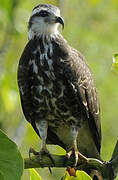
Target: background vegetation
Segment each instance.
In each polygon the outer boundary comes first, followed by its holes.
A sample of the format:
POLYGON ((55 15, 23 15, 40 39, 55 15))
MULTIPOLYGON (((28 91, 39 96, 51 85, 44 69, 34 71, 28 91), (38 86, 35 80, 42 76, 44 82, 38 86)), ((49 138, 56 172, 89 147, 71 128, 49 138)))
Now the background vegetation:
MULTIPOLYGON (((98 91, 100 102, 101 111, 102 137, 102 147, 101 154, 104 160, 108 161, 111 156, 115 144, 118 138, 118 76, 111 71, 112 55, 118 51, 118 2, 117 0, 64 0, 60 1, 38 0, 0 0, 0 127, 11 139, 17 143, 23 157, 27 157, 29 148, 31 146, 38 150, 40 149, 40 141, 30 125, 25 121, 23 115, 20 104, 17 82, 17 65, 22 52, 27 42, 27 23, 33 7, 40 3, 49 3, 60 6, 62 14, 65 20, 65 28, 62 34, 68 42, 70 44, 84 54, 92 70, 95 81, 98 91)), ((40 175, 46 180, 52 179, 50 180, 60 179, 64 171, 63 169, 55 169, 54 167, 52 176, 47 169, 39 169, 40 175)), ((61 154, 65 154, 64 150, 57 146, 49 146, 48 148, 52 153, 61 154)), ((29 174, 28 170, 25 170, 23 175, 22 180, 29 180, 29 174)))

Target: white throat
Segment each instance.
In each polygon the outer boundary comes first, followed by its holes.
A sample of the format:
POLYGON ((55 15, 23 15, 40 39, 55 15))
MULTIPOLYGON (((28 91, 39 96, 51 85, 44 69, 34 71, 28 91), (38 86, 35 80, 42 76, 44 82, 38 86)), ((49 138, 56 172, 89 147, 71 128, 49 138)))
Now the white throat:
POLYGON ((34 37, 40 38, 42 36, 51 36, 59 34, 58 28, 59 24, 55 23, 57 24, 47 24, 42 21, 38 22, 38 18, 35 18, 33 23, 30 28, 28 32, 28 38, 29 40, 34 39, 34 37))

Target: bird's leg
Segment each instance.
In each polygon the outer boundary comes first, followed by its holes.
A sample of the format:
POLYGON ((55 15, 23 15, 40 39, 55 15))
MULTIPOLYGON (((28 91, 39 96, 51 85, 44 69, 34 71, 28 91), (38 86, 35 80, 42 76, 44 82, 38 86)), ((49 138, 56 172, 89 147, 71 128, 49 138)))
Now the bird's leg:
POLYGON ((40 136, 42 140, 41 148, 40 152, 36 152, 33 148, 30 148, 29 153, 29 158, 32 152, 34 155, 38 155, 39 156, 39 160, 41 164, 42 162, 42 156, 46 154, 48 155, 48 156, 51 160, 54 166, 54 161, 50 154, 50 153, 47 148, 46 146, 46 142, 47 134, 48 124, 46 120, 40 120, 38 123, 37 127, 39 131, 40 136))
POLYGON ((68 160, 73 153, 75 157, 74 167, 76 167, 77 163, 79 158, 83 159, 84 161, 88 161, 88 159, 78 151, 77 142, 78 129, 76 125, 72 125, 71 128, 71 133, 73 141, 73 145, 71 150, 66 154, 66 158, 67 156, 68 160))
POLYGON ((78 160, 78 158, 82 159, 87 162, 88 160, 85 156, 78 151, 77 144, 77 140, 75 138, 74 143, 74 147, 73 145, 75 157, 75 164, 74 164, 76 167, 78 160))

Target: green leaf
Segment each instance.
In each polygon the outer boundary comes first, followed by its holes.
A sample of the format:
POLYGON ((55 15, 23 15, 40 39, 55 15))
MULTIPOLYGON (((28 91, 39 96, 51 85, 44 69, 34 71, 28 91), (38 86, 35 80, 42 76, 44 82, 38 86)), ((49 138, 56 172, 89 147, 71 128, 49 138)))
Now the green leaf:
POLYGON ((0 180, 11 180, 15 179, 16 180, 20 180, 23 172, 23 160, 19 151, 15 143, 8 138, 7 135, 5 135, 0 129, 0 180))
POLYGON ((42 180, 42 179, 35 169, 31 168, 33 169, 29 169, 30 173, 30 180, 42 180))
POLYGON ((62 180, 92 180, 92 179, 88 174, 83 171, 77 170, 76 173, 76 177, 72 176, 69 175, 68 171, 66 171, 64 177, 63 175, 62 180))
POLYGON ((76 172, 77 178, 77 180, 92 180, 92 179, 86 172, 77 170, 76 172))
POLYGON ((118 74, 118 53, 115 53, 113 57, 112 66, 112 70, 118 74))
POLYGON ((4 178, 2 174, 0 172, 0 180, 4 180, 4 178))

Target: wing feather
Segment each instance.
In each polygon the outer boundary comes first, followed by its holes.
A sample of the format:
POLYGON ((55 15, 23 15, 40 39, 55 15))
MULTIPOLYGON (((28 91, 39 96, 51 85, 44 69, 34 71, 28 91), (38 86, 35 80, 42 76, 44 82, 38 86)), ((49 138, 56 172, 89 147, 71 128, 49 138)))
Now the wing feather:
POLYGON ((34 47, 35 49, 34 43, 31 41, 29 41, 24 50, 20 59, 18 67, 18 71, 17 75, 18 83, 20 94, 22 109, 25 116, 26 120, 30 122, 37 134, 39 135, 39 132, 36 126, 35 121, 33 121, 32 114, 33 114, 32 109, 31 97, 30 84, 30 80, 32 80, 28 77, 30 77, 30 61, 32 58, 33 54, 32 53, 34 47))
POLYGON ((81 105, 83 105, 83 109, 85 110, 87 116, 90 129, 91 132, 93 137, 94 142, 97 148, 98 152, 100 152, 101 144, 101 128, 100 119, 99 104, 97 96, 97 94, 92 75, 90 70, 87 64, 86 63, 84 56, 78 51, 75 49, 69 46, 65 40, 60 35, 56 42, 54 42, 55 50, 54 49, 55 59, 57 56, 57 60, 59 56, 62 60, 60 61, 64 63, 63 64, 61 67, 62 70, 63 68, 63 80, 65 77, 65 81, 68 81, 69 85, 72 86, 73 90, 78 97, 78 102, 79 104, 81 100, 81 105))
POLYGON ((97 148, 98 152, 100 152, 101 144, 101 130, 99 105, 96 89, 91 72, 88 66, 85 61, 85 58, 76 50, 72 48, 69 49, 71 49, 70 53, 71 52, 68 57, 69 58, 68 61, 70 64, 70 76, 71 74, 70 81, 72 85, 73 83, 73 87, 77 90, 78 96, 79 101, 82 103, 86 113, 88 119, 90 130, 93 136, 94 141, 97 148), (72 78, 73 77, 75 78, 72 78))

